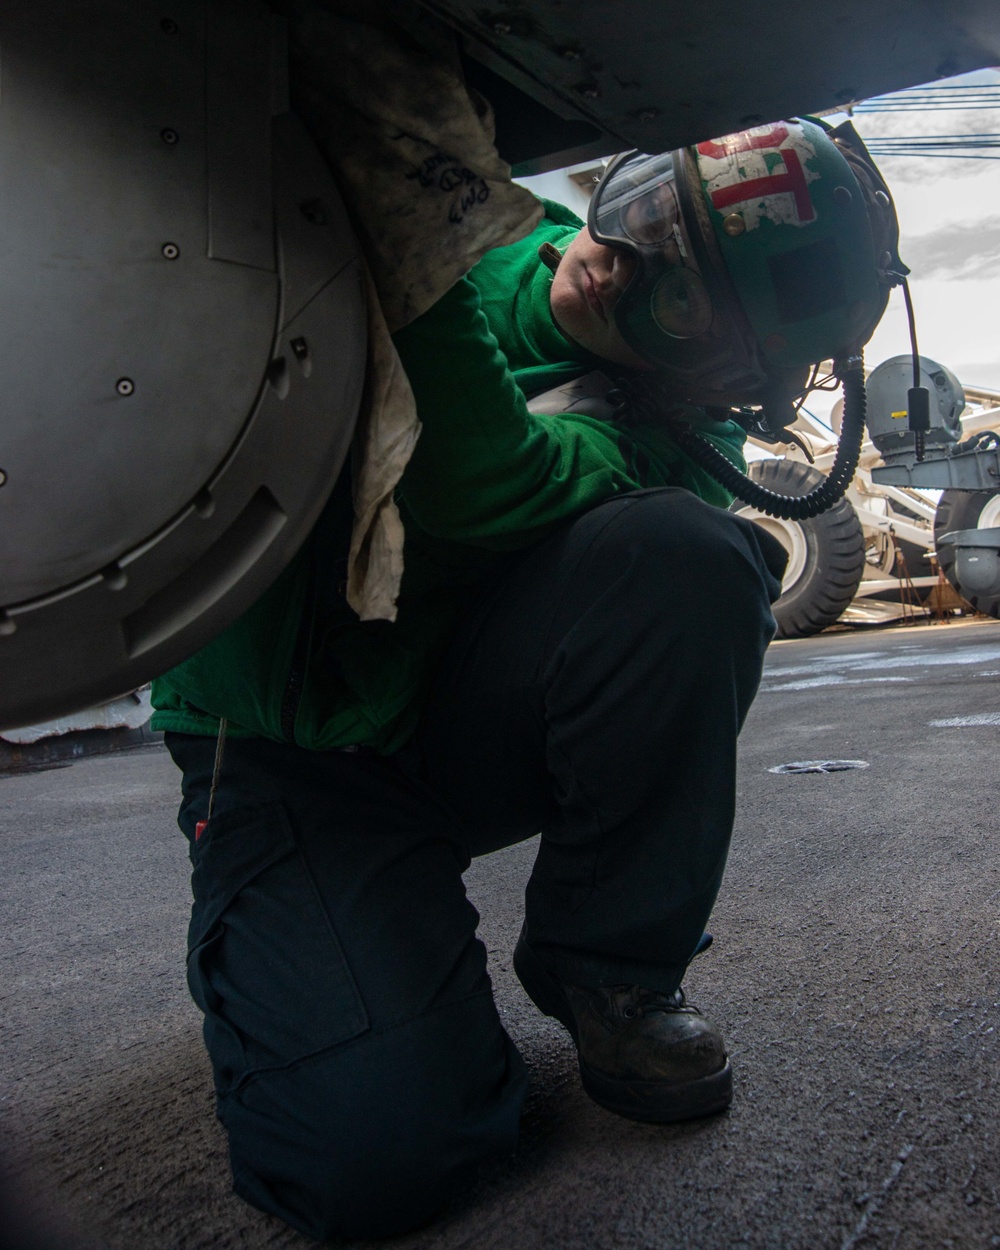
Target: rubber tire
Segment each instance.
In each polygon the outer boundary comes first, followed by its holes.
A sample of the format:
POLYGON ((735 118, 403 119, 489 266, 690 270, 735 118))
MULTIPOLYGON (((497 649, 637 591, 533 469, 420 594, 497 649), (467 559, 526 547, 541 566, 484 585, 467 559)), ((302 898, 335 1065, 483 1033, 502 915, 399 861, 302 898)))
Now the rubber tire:
MULTIPOLYGON (((819 516, 801 521, 779 521, 761 514, 739 499, 729 509, 760 524, 786 545, 791 557, 782 594, 772 608, 778 625, 777 638, 786 639, 813 636, 837 621, 854 599, 865 571, 865 540, 861 523, 850 502, 845 499, 819 516)), ((749 467, 749 477, 776 493, 800 497, 824 481, 823 473, 799 462, 782 459, 755 460, 749 467)))
MULTIPOLYGON (((953 531, 980 528, 980 519, 987 505, 1000 499, 1000 491, 989 490, 969 491, 946 489, 941 494, 935 514, 934 523, 935 546, 940 536, 953 531)), ((970 599, 963 595, 975 610, 1000 619, 1000 595, 981 594, 970 599)), ((951 585, 962 594, 955 582, 953 549, 946 546, 938 554, 941 569, 951 585)), ((990 518, 990 525, 1000 525, 1000 517, 990 518)))

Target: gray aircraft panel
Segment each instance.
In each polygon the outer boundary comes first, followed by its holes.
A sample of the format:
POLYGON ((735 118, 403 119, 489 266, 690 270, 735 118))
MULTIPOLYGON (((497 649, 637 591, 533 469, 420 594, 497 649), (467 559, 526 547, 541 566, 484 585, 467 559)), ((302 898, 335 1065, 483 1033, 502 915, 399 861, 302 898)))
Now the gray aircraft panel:
MULTIPOLYGON (((833 109, 849 102, 1000 63, 1000 20, 994 0, 883 0, 835 0, 831 3, 783 1, 752 5, 740 0, 703 0, 695 5, 672 0, 595 0, 474 3, 470 0, 425 0, 427 8, 462 32, 467 52, 561 118, 591 123, 591 138, 579 141, 573 153, 580 158, 632 147, 655 153, 786 116, 833 109)), ((567 150, 527 155, 525 172, 540 172, 566 163, 567 150)), ((531 135, 519 136, 530 153, 531 135)), ((513 150, 511 159, 524 160, 523 153, 513 150)))

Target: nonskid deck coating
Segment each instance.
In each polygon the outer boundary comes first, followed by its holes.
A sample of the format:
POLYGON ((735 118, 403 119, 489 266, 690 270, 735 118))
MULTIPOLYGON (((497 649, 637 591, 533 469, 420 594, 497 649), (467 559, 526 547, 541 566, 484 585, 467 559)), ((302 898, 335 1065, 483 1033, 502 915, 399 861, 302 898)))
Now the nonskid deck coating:
MULTIPOLYGON (((691 968, 686 988, 726 1029, 736 1075, 736 1100, 729 1114, 667 1129, 633 1124, 599 1110, 580 1091, 570 1040, 527 1002, 509 968, 533 843, 477 861, 468 874, 504 1022, 526 1056, 534 1080, 518 1154, 481 1177, 477 1189, 438 1223, 389 1245, 399 1250, 666 1250, 674 1247, 889 1248, 1000 1246, 1000 1154, 997 1150, 1000 857, 996 839, 996 716, 1000 711, 1000 625, 989 623, 835 635, 776 645, 741 743, 739 814, 729 869, 712 923, 716 945, 691 968), (806 758, 863 758, 868 770, 776 777, 771 765, 806 758), (909 681, 789 688, 790 676, 910 677, 909 681)), ((244 1206, 229 1193, 224 1141, 213 1119, 210 1077, 181 973, 188 893, 184 844, 173 824, 176 780, 167 756, 155 752, 88 760, 56 772, 0 779, 0 838, 5 860, 0 986, 5 1039, 0 1081, 2 1125, 33 1163, 32 1184, 90 1229, 89 1245, 125 1250, 306 1246, 306 1240, 244 1206)))

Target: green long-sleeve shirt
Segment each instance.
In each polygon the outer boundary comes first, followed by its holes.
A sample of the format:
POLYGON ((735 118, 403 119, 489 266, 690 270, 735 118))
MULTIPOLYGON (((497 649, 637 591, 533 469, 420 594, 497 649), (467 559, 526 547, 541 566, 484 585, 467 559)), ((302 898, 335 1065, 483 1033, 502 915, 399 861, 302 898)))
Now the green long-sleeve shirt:
MULTIPOLYGON (((526 240, 492 252, 423 316, 395 336, 396 345, 411 382, 424 430, 396 493, 406 529, 405 564, 397 622, 360 622, 342 596, 351 523, 349 487, 342 481, 299 556, 253 607, 204 649, 154 683, 154 728, 214 734, 218 716, 226 716, 232 733, 269 737, 318 750, 359 743, 387 752, 397 749, 413 730, 430 675, 460 616, 519 552, 604 499, 645 486, 679 485, 722 507, 731 501, 725 491, 681 452, 664 428, 618 425, 577 414, 531 415, 525 399, 597 367, 602 363, 566 339, 554 324, 549 306, 551 275, 537 257, 540 243, 567 244, 583 224, 567 210, 546 202, 547 216, 526 240)), ((739 464, 743 431, 734 423, 721 424, 691 410, 687 416, 739 464)))

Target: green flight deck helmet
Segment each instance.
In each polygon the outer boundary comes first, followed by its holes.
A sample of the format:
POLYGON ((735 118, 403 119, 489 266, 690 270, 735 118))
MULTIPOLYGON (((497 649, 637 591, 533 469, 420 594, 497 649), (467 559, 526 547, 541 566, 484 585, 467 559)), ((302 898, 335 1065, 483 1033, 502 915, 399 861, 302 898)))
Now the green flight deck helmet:
POLYGON ((793 420, 791 397, 801 390, 808 366, 858 355, 883 314, 890 290, 908 272, 898 258, 898 223, 889 190, 850 122, 834 129, 814 118, 779 121, 656 156, 627 151, 613 159, 592 198, 588 226, 596 242, 627 250, 638 262, 615 310, 616 325, 629 346, 666 372, 677 397, 704 404, 761 403, 773 429, 793 420))

